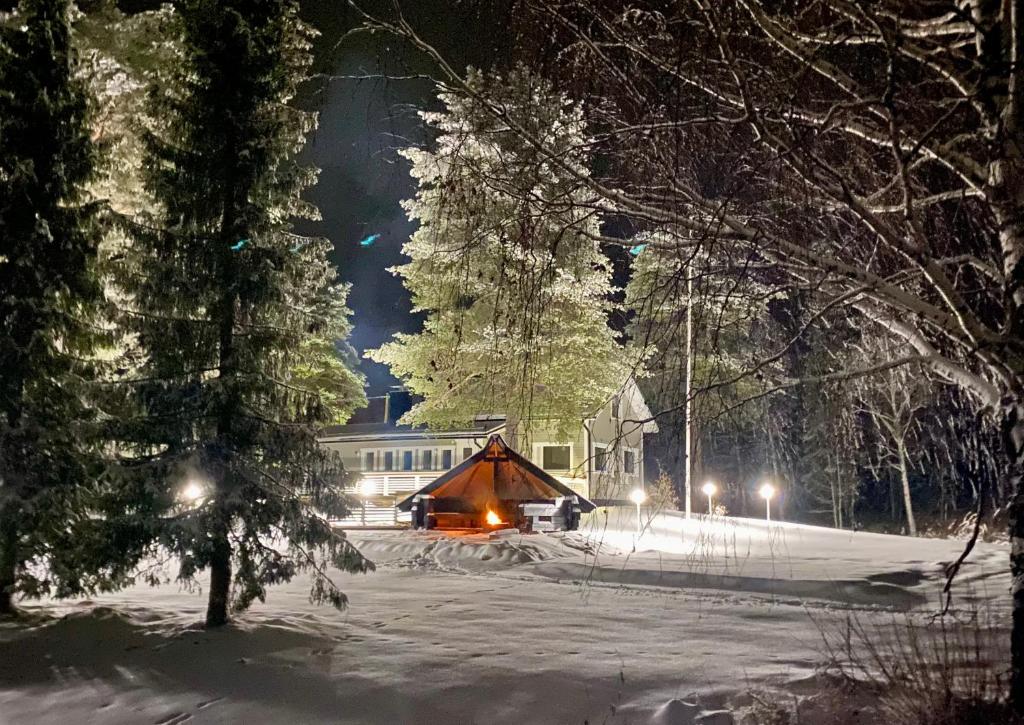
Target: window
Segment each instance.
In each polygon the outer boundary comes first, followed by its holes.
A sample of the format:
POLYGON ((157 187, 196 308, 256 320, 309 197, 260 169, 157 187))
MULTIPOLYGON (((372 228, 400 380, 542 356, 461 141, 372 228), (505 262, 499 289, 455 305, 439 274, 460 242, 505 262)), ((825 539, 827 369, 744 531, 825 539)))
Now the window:
POLYGON ((611 404, 611 417, 614 419, 620 419, 620 396, 617 395, 612 397, 611 404))
POLYGON ((422 450, 421 453, 421 468, 424 470, 431 470, 433 467, 433 450, 422 450))
POLYGON ((636 466, 636 452, 632 450, 625 450, 623 453, 623 472, 630 475, 634 475, 637 473, 636 466))
POLYGON ((608 471, 610 467, 611 453, 608 448, 595 446, 594 451, 594 469, 601 472, 608 471))
POLYGON ((389 470, 387 471, 395 470, 394 462, 394 454, 391 450, 384 453, 384 470, 389 470))
POLYGON ((402 470, 407 471, 413 470, 413 458, 414 456, 413 451, 402 451, 402 470))
POLYGON ((471 457, 473 453, 471 447, 464 447, 463 450, 463 460, 467 459, 471 457))
POLYGON ((543 446, 542 459, 542 467, 546 470, 569 470, 571 467, 571 448, 567 445, 550 445, 548 446, 543 446))
POLYGON ((364 471, 371 471, 375 470, 375 451, 368 451, 364 453, 364 471))
POLYGON ((450 469, 453 463, 453 450, 443 450, 441 454, 441 468, 445 470, 450 469))

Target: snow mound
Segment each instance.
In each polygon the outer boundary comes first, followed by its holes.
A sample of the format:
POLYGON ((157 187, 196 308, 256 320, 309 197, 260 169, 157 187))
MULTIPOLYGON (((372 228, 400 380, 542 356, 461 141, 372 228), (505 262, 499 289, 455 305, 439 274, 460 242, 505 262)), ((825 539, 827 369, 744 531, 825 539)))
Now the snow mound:
POLYGON ((588 549, 583 541, 567 535, 527 534, 506 534, 499 538, 492 538, 486 534, 453 534, 433 532, 405 531, 401 532, 375 532, 370 536, 357 532, 349 532, 348 536, 363 554, 379 565, 450 571, 479 571, 509 568, 572 556, 588 549))

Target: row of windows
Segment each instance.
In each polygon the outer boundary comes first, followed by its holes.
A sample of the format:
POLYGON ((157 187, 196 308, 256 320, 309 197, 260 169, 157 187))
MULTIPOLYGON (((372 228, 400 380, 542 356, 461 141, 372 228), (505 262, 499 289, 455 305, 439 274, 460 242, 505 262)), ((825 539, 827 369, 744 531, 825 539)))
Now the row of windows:
MULTIPOLYGON (((420 449, 388 449, 366 450, 362 451, 362 471, 420 471, 449 470, 454 464, 455 448, 424 448, 420 449)), ((573 469, 572 446, 563 444, 538 444, 535 448, 535 458, 546 471, 569 471, 573 469)), ((616 450, 595 444, 593 456, 593 471, 602 472, 616 471, 616 450)), ((638 452, 633 449, 623 449, 621 459, 621 472, 628 475, 638 475, 638 452)), ((461 461, 473 455, 473 447, 463 447, 461 461)))
MULTIPOLYGON (((450 448, 436 449, 425 449, 373 450, 362 452, 362 471, 407 471, 430 470, 447 470, 453 466, 455 450, 450 448)), ((470 457, 474 450, 468 446, 462 449, 463 459, 470 457)))
MULTIPOLYGON (((541 466, 546 470, 561 471, 567 471, 572 469, 571 445, 539 445, 541 466)), ((615 460, 616 450, 595 444, 593 456, 593 469, 599 472, 612 471, 616 469, 615 460)), ((635 449, 623 449, 622 454, 622 461, 621 472, 630 475, 638 475, 638 455, 635 449)))

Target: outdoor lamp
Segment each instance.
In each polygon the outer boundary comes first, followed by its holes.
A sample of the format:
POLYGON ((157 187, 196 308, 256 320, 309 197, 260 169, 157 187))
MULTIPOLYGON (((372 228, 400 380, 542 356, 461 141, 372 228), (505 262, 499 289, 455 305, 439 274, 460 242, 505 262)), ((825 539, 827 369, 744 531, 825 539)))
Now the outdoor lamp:
POLYGON ((770 521, 770 503, 776 492, 775 488, 770 482, 766 482, 760 487, 759 492, 760 496, 765 500, 766 508, 766 521, 770 521))
POLYGON ((717 492, 717 487, 715 483, 710 480, 703 485, 702 490, 708 499, 708 511, 709 515, 713 515, 713 498, 717 492))
POLYGON ((204 489, 202 485, 196 481, 190 479, 186 484, 182 490, 180 495, 183 500, 189 503, 197 503, 204 495, 204 489))
POLYGON ((647 494, 642 488, 636 488, 630 492, 629 499, 636 505, 637 511, 637 534, 639 535, 642 529, 641 506, 647 499, 647 494))

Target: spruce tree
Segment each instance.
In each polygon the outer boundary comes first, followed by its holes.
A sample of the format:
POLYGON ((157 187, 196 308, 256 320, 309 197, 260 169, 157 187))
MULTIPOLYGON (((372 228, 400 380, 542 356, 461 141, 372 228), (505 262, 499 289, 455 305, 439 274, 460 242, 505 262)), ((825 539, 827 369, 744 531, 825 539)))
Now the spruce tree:
POLYGON ((97 315, 103 294, 94 268, 101 231, 96 205, 88 202, 84 191, 95 173, 98 151, 90 137, 90 106, 84 85, 76 78, 77 61, 70 44, 69 0, 22 0, 11 22, 0 27, 0 614, 13 612, 15 595, 72 594, 94 587, 89 572, 67 563, 54 565, 58 557, 74 559, 72 538, 66 533, 90 521, 89 503, 102 472, 96 413, 91 403, 97 371, 95 352, 105 336, 97 315))
POLYGON ((563 160, 586 174, 585 131, 581 110, 521 66, 504 78, 473 72, 470 79, 478 98, 450 93, 441 94, 444 111, 421 114, 438 136, 431 149, 409 148, 403 150, 419 187, 414 198, 404 203, 409 217, 420 225, 403 249, 412 261, 395 269, 412 295, 414 310, 427 314, 421 333, 400 335, 367 356, 385 365, 423 399, 403 420, 442 428, 468 422, 479 412, 504 412, 508 417, 510 434, 529 436, 529 421, 542 419, 559 434, 567 435, 584 417, 605 403, 631 372, 627 357, 608 324, 612 292, 611 267, 596 241, 600 226, 580 182, 551 164, 483 107, 480 97, 499 107, 562 153, 563 160))
POLYGON ((316 170, 300 166, 296 157, 317 119, 289 104, 310 66, 310 30, 299 19, 295 0, 186 0, 177 5, 181 53, 175 74, 152 91, 145 182, 157 213, 132 225, 135 242, 122 269, 127 325, 136 333, 141 359, 136 380, 140 417, 123 431, 137 458, 126 467, 136 473, 128 486, 129 497, 166 512, 155 528, 161 544, 180 558, 180 579, 191 580, 203 569, 211 571, 206 624, 216 627, 266 593, 265 586, 287 580, 303 569, 313 572, 312 599, 342 607, 347 600, 328 577, 328 565, 352 572, 372 568, 327 520, 346 513, 339 462, 317 445, 317 431, 325 424, 342 421, 364 400, 361 377, 344 364, 336 343, 349 335, 344 288, 336 283, 327 240, 301 237, 291 231, 291 219, 317 215, 299 195, 316 180, 316 170))

